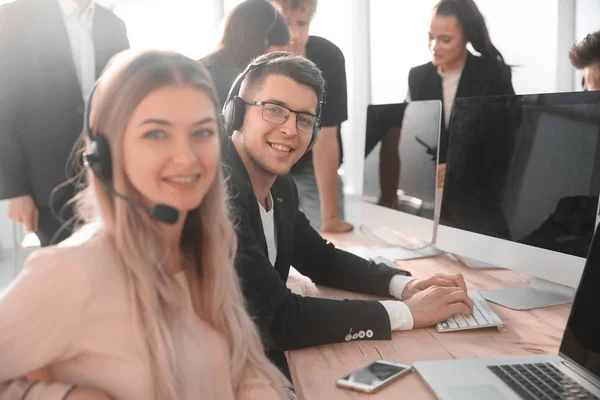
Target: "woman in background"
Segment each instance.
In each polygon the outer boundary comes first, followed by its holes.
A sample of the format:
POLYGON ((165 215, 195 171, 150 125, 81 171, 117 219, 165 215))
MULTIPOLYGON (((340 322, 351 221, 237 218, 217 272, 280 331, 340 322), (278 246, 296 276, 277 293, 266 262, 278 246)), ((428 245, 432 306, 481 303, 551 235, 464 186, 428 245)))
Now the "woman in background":
POLYGON ((78 214, 86 224, 63 243, 40 250, 29 259, 22 273, 0 297, 0 399, 130 400, 135 399, 179 400, 205 399, 284 399, 284 377, 267 361, 255 326, 246 312, 233 264, 236 242, 233 227, 228 218, 228 205, 220 164, 220 140, 219 107, 208 73, 195 61, 173 52, 146 51, 122 53, 109 64, 87 106, 92 119, 86 118, 86 143, 87 187, 78 197, 78 214), (44 367, 48 381, 30 381, 23 376, 44 367), (163 212, 147 212, 153 208, 163 212))
POLYGON ((492 42, 483 16, 473 0, 441 0, 433 8, 429 31, 429 47, 433 59, 426 64, 412 68, 409 73, 409 88, 408 101, 417 100, 441 100, 443 105, 443 122, 440 134, 440 144, 438 164, 438 186, 442 186, 443 182, 448 143, 448 133, 453 105, 456 98, 463 97, 509 95, 515 94, 512 84, 510 67, 505 63, 504 58, 492 42), (468 42, 481 56, 473 55, 467 48, 468 42))
POLYGON ((263 54, 283 49, 290 41, 290 34, 288 26, 281 13, 276 10, 270 3, 264 0, 245 0, 235 7, 227 17, 224 23, 222 35, 217 49, 199 61, 209 70, 215 84, 221 107, 223 107, 230 88, 237 77, 253 59, 263 54))

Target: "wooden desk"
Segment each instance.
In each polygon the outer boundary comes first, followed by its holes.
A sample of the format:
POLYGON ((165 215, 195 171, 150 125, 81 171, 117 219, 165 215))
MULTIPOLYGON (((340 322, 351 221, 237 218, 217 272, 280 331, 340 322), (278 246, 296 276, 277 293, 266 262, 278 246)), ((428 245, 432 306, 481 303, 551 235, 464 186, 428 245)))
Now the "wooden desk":
MULTIPOLYGON (((421 360, 529 355, 557 353, 570 310, 570 304, 528 311, 515 311, 490 303, 493 308, 508 326, 508 331, 502 334, 493 328, 467 331, 439 333, 433 327, 405 332, 393 332, 391 341, 354 341, 291 351, 287 354, 295 387, 300 399, 368 399, 372 400, 393 399, 435 399, 416 372, 406 376, 375 394, 363 394, 335 387, 336 379, 376 359, 390 360, 408 364, 421 360)), ((410 271, 416 277, 427 277, 439 272, 452 273, 459 272, 463 274, 469 289, 496 289, 522 285, 528 282, 528 277, 522 274, 502 269, 470 269, 446 255, 439 257, 398 262, 399 267, 410 271)), ((342 299, 378 299, 374 297, 314 285, 310 280, 292 269, 288 281, 288 287, 296 293, 309 296, 342 299)), ((344 235, 323 235, 341 248, 368 244, 354 233, 344 235)))

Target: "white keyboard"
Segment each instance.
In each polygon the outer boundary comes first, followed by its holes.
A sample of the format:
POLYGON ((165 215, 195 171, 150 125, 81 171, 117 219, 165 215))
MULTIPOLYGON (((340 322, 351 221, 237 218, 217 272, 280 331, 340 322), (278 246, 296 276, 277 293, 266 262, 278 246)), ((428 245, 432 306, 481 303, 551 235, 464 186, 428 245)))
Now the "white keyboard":
POLYGON ((478 291, 469 291, 468 294, 473 303, 473 312, 471 316, 467 317, 462 314, 457 314, 437 324, 435 329, 439 332, 446 332, 473 329, 495 327, 501 332, 505 332, 507 330, 507 326, 491 307, 478 291))

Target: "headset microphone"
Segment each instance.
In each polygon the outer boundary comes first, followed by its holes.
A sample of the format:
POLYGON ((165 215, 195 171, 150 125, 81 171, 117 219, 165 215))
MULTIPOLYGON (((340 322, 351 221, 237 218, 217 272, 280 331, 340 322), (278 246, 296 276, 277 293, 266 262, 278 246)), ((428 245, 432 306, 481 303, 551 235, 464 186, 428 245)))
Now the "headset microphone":
MULTIPOLYGON (((94 174, 106 189, 112 194, 118 198, 123 200, 133 206, 141 208, 147 212, 151 217, 161 222, 168 224, 175 224, 178 220, 179 216, 179 212, 176 208, 163 204, 158 204, 153 207, 149 207, 142 203, 134 200, 118 192, 110 185, 92 168, 94 174)), ((84 154, 83 159, 86 166, 90 165, 86 154, 84 154)))

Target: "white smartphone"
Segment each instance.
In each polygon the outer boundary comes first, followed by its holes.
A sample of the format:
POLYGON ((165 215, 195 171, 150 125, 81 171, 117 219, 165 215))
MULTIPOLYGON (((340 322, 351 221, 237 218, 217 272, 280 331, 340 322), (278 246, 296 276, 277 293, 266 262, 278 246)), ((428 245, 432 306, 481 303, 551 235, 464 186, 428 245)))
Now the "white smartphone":
POLYGON ((377 360, 341 378, 336 381, 337 386, 362 392, 368 393, 372 393, 392 382, 398 378, 411 371, 411 366, 390 361, 377 360))

